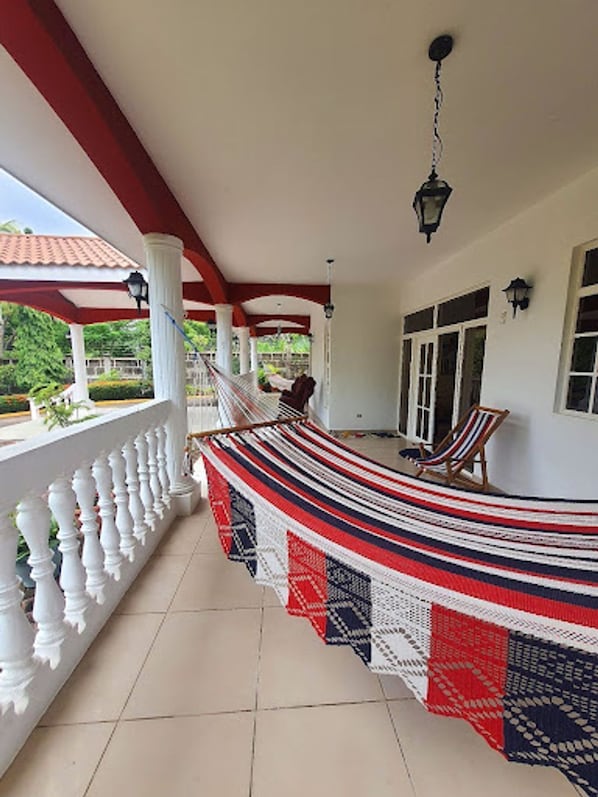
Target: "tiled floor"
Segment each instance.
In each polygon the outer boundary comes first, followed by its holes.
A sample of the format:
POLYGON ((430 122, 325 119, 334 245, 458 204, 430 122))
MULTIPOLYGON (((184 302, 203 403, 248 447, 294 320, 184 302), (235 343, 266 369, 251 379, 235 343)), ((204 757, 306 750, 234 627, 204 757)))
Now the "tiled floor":
MULTIPOLYGON (((255 585, 241 565, 231 564, 220 554, 214 525, 205 504, 195 516, 177 522, 0 784, 0 797, 304 797, 504 797, 573 797, 577 793, 557 771, 505 763, 465 722, 427 715, 398 678, 374 676, 349 649, 325 647, 305 620, 288 616, 276 603, 273 594, 255 585)), ((365 437, 347 440, 363 453, 396 466, 397 440, 365 437)))

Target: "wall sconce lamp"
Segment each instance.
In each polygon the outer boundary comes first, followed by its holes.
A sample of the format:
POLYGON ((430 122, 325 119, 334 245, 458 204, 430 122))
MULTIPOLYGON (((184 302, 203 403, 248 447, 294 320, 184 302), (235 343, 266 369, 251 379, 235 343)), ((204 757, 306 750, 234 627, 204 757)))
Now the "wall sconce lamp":
POLYGON ((128 295, 136 301, 138 312, 138 314, 141 314, 141 302, 143 301, 147 304, 149 304, 148 292, 149 286, 142 274, 138 270, 130 273, 128 277, 123 282, 127 287, 128 295))
POLYGON ((529 305, 529 299, 528 294, 531 288, 524 279, 518 277, 510 281, 512 282, 502 291, 506 294, 506 299, 513 307, 513 317, 515 317, 517 309, 526 310, 529 305))

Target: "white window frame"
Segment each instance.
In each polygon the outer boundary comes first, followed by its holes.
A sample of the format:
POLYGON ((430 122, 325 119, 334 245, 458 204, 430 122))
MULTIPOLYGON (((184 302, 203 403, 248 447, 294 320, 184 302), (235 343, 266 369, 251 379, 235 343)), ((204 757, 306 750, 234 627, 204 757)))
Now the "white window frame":
MULTIPOLYGON (((598 422, 598 414, 592 413, 591 409, 593 405, 595 394, 598 389, 598 355, 595 359, 593 377, 588 411, 573 410, 566 407, 569 377, 578 373, 571 370, 574 343, 577 337, 595 337, 598 332, 584 333, 576 333, 575 331, 580 297, 598 294, 598 284, 584 287, 581 286, 586 253, 593 249, 598 249, 598 238, 577 247, 573 250, 572 262, 559 367, 555 406, 555 411, 561 414, 594 422, 598 422)), ((582 372, 578 375, 587 375, 588 372, 582 372)))

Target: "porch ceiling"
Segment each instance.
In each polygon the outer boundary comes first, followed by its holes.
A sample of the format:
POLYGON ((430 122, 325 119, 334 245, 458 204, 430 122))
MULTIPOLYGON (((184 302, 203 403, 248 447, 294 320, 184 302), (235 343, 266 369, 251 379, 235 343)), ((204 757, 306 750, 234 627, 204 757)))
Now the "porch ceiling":
MULTIPOLYGON (((82 3, 78 0, 56 2, 181 207, 229 282, 324 283, 326 257, 336 257, 333 282, 388 281, 431 267, 546 194, 598 164, 598 106, 591 101, 596 74, 595 39, 598 11, 595 0, 508 0, 492 4, 471 0, 408 2, 342 0, 296 3, 231 0, 227 3, 127 0, 121 3, 82 3), (433 68, 425 53, 430 39, 447 30, 456 36, 456 45, 443 70, 445 104, 440 121, 446 150, 439 173, 455 187, 441 228, 428 247, 418 231, 411 205, 413 193, 429 171, 433 68)), ((123 208, 68 131, 6 53, 0 51, 0 88, 12 107, 0 136, 5 167, 135 260, 142 261, 141 237, 123 208)), ((277 297, 245 304, 245 312, 276 312, 277 297)), ((284 312, 307 312, 303 301, 299 310, 285 303, 284 312)))

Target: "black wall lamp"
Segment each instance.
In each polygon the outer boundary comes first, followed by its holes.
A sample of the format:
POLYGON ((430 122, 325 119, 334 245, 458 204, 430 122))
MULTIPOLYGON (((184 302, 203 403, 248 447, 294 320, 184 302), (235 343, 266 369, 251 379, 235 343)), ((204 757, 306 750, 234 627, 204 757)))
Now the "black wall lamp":
POLYGON ((507 301, 513 306, 513 317, 515 317, 517 309, 526 310, 529 305, 529 297, 528 295, 531 288, 524 279, 518 277, 510 281, 512 282, 502 291, 505 293, 507 301))
POLYGON ((128 277, 122 282, 127 286, 128 294, 136 301, 138 312, 141 315, 141 302, 143 301, 147 304, 149 304, 148 292, 149 286, 142 274, 138 270, 130 273, 128 277))
POLYGON ((413 201, 413 206, 419 222, 419 231, 425 235, 428 244, 432 235, 439 227, 443 211, 452 189, 447 182, 439 178, 436 169, 441 159, 443 146, 439 131, 438 119, 443 100, 443 95, 440 83, 441 62, 451 53, 453 46, 453 37, 445 33, 433 40, 429 47, 428 53, 429 59, 436 63, 435 72, 435 80, 436 88, 434 104, 432 154, 430 175, 417 191, 413 201))

